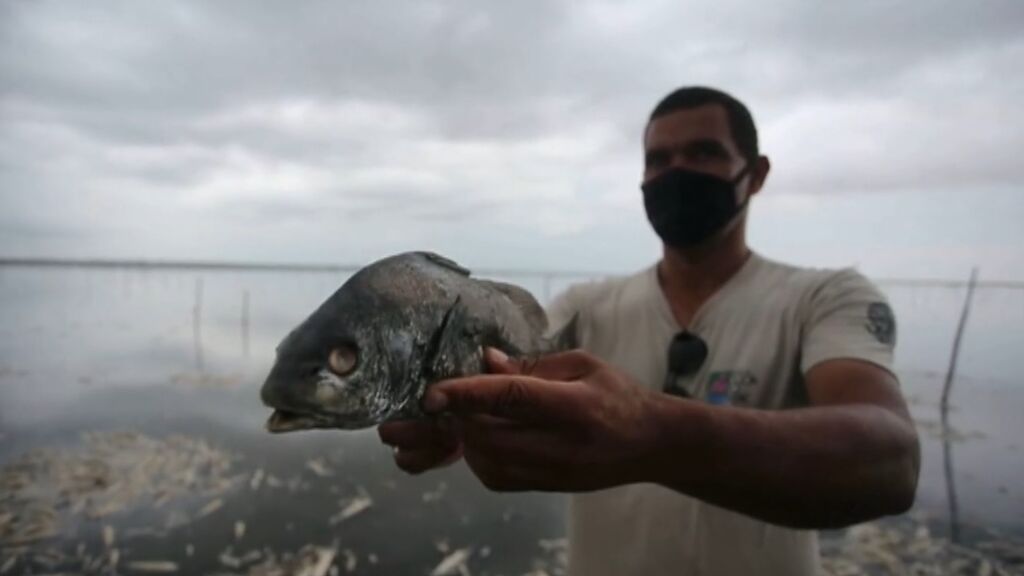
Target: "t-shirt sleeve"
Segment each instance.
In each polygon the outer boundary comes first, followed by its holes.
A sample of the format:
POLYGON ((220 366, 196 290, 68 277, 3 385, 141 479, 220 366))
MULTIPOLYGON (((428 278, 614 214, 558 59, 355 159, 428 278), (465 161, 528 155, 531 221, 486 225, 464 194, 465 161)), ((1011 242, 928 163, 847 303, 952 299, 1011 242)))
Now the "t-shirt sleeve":
POLYGON ((572 318, 580 309, 577 296, 574 287, 570 287, 556 295, 545 307, 548 322, 547 335, 550 337, 565 327, 572 318))
POLYGON ((887 299, 877 286, 856 270, 844 269, 835 274, 811 296, 809 303, 810 308, 802 339, 801 369, 804 374, 818 364, 826 360, 846 358, 868 361, 892 372, 897 332, 895 316, 887 299))

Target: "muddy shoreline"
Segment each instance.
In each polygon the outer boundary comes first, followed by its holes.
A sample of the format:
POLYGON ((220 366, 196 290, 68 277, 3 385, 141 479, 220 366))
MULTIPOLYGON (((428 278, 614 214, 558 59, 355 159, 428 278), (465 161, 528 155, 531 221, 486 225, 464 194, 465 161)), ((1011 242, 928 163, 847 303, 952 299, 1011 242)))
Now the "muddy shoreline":
MULTIPOLYGON (((493 494, 482 487, 462 464, 414 478, 398 471, 373 431, 346 432, 322 431, 285 435, 267 435, 259 425, 266 412, 253 398, 251 385, 183 386, 100 390, 84 396, 67 410, 33 426, 3 426, 0 444, 0 486, 4 487, 0 510, 0 574, 313 574, 319 565, 328 574, 561 574, 564 566, 564 499, 554 494, 493 494)), ((822 553, 827 574, 932 574, 1019 573, 1024 567, 1021 527, 992 528, 967 522, 961 526, 961 544, 948 542, 948 525, 941 509, 919 505, 911 514, 822 534, 822 553)))

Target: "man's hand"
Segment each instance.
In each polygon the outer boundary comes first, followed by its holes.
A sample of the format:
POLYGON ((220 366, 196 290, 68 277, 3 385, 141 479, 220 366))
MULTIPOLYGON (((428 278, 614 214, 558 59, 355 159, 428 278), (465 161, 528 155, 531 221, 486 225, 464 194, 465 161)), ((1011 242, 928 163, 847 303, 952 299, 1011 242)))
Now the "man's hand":
POLYGON ((428 388, 423 405, 427 412, 449 412, 456 417, 467 463, 488 489, 503 491, 541 490, 546 491, 590 491, 642 480, 657 436, 656 424, 650 416, 655 394, 596 358, 582 351, 574 351, 546 356, 535 362, 513 361, 497 350, 487 349, 486 354, 492 373, 440 382, 428 388))
POLYGON ((428 424, 403 425, 381 435, 392 444, 406 447, 395 456, 404 470, 419 471, 456 457, 455 447, 440 451, 436 446, 460 446, 468 465, 487 487, 501 491, 537 490, 567 492, 591 491, 629 483, 652 482, 712 504, 779 525, 803 529, 836 528, 907 510, 913 502, 919 459, 918 439, 893 379, 886 371, 862 362, 835 360, 820 364, 809 372, 810 407, 774 411, 711 405, 665 395, 643 387, 591 355, 576 351, 548 356, 535 363, 511 361, 495 350, 486 352, 493 373, 440 382, 429 388, 423 401, 425 411, 454 417, 455 429, 451 436, 431 434, 428 424))
POLYGON ((399 468, 410 474, 419 474, 431 469, 447 466, 461 459, 463 449, 462 444, 454 429, 454 424, 450 418, 442 418, 434 421, 424 421, 416 420, 385 422, 378 427, 379 436, 384 443, 394 448, 394 459, 399 468))

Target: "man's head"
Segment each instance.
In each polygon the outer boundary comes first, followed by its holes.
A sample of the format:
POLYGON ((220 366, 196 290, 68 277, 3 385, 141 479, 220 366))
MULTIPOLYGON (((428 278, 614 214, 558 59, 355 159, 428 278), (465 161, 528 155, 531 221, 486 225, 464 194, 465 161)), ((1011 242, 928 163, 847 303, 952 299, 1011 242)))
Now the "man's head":
POLYGON ((744 104, 725 92, 710 87, 682 87, 665 96, 655 107, 651 113, 648 124, 659 118, 681 110, 690 110, 707 106, 715 106, 721 108, 725 113, 732 142, 743 156, 749 160, 756 160, 759 154, 757 130, 750 112, 744 104))
MULTIPOLYGON (((696 212, 721 213, 728 210, 720 205, 721 195, 698 193, 714 177, 711 188, 732 190, 729 201, 735 201, 735 209, 745 208, 747 200, 761 188, 769 169, 769 160, 759 154, 757 131, 751 115, 743 104, 725 92, 705 87, 685 87, 674 91, 662 99, 652 111, 644 133, 644 184, 649 215, 654 220, 661 220, 659 234, 669 227, 665 219, 690 221, 689 229, 701 228, 691 223, 701 219, 696 212), (693 199, 700 201, 709 198, 714 207, 698 205, 693 199), (666 193, 669 188, 678 189, 678 194, 666 193), (668 217, 668 211, 676 214, 668 217)), ((735 213, 716 233, 726 234, 745 218, 735 213)), ((684 226, 672 224, 677 229, 684 226)))

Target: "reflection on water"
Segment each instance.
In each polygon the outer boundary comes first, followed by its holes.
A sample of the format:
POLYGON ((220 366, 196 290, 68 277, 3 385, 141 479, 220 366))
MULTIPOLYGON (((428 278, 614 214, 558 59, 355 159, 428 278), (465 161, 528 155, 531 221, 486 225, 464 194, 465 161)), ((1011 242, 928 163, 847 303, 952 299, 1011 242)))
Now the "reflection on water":
POLYGON ((373 555, 373 573, 426 574, 446 556, 438 547, 474 548, 474 567, 507 573, 522 573, 549 554, 539 548, 538 539, 558 539, 563 532, 561 500, 556 497, 488 494, 462 466, 415 478, 395 472, 388 450, 379 444, 373 431, 341 433, 315 431, 300 435, 269 435, 261 430, 266 414, 253 399, 254 386, 202 389, 186 385, 179 389, 164 387, 109 389, 92 393, 79 406, 42 426, 12 430, 1 455, 5 461, 38 448, 56 450, 66 465, 46 470, 51 477, 66 478, 71 470, 92 499, 75 514, 76 491, 66 491, 70 502, 61 512, 60 541, 83 546, 98 559, 108 547, 103 541, 104 526, 114 527, 121 561, 173 561, 185 573, 206 573, 231 567, 231 563, 247 556, 251 564, 314 544, 354 555, 365 574, 373 555), (121 441, 118 456, 147 454, 151 457, 114 461, 103 448, 121 441), (120 510, 117 505, 142 500, 149 505, 120 510), (478 556, 484 546, 494 551, 487 559, 478 556), (93 442, 79 437, 82 430, 92 431, 93 442), (78 461, 94 463, 92 469, 77 469, 78 461))
MULTIPOLYGON (((322 431, 274 436, 262 430, 267 414, 256 393, 280 339, 336 289, 346 277, 337 273, 213 272, 0 268, 0 464, 21 463, 22 476, 4 478, 4 499, 25 498, 25 478, 49 478, 49 495, 32 493, 43 504, 16 526, 55 532, 44 547, 55 555, 81 555, 98 566, 109 565, 115 548, 119 567, 141 562, 173 562, 179 573, 238 572, 314 545, 332 551, 335 566, 358 573, 428 574, 448 557, 456 574, 461 560, 477 574, 522 574, 542 567, 555 575, 564 532, 562 497, 538 494, 501 495, 485 491, 463 465, 412 478, 398 471, 372 430, 346 433, 322 431), (148 505, 119 507, 108 500, 132 496, 148 505), (126 435, 81 436, 126 431, 126 435)), ((1012 380, 1021 369, 1016 350, 1024 349, 1024 293, 979 290, 966 335, 946 433, 938 409, 940 386, 964 292, 950 289, 894 288, 888 292, 900 321, 899 368, 923 438, 922 476, 916 511, 934 518, 933 533, 948 533, 948 498, 943 465, 951 463, 965 541, 982 526, 1020 533, 1024 510, 1024 461, 1020 450, 1024 388, 1012 380), (944 461, 942 437, 954 440, 944 461)), ((564 280, 505 276, 543 298, 564 288, 564 280)), ((0 510, 0 536, 15 523, 0 510)))

